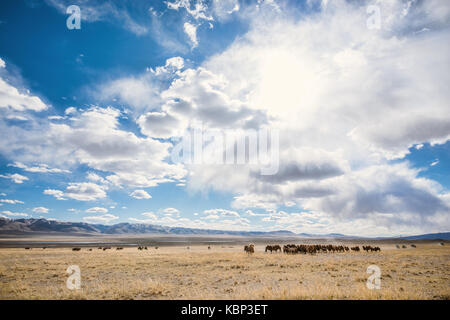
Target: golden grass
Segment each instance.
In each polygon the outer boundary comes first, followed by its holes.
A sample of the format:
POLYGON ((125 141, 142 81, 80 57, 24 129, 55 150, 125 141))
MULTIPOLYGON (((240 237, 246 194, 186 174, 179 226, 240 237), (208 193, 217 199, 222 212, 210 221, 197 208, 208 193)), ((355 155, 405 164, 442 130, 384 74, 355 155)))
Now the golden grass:
POLYGON ((450 247, 433 245, 419 245, 417 249, 382 248, 382 253, 346 253, 303 255, 265 254, 261 245, 256 247, 256 253, 250 256, 244 253, 241 246, 222 248, 218 246, 207 251, 207 246, 191 246, 189 251, 184 247, 164 247, 157 250, 139 251, 135 248, 126 248, 120 251, 112 250, 103 251, 94 248, 91 252, 84 248, 79 252, 72 252, 69 248, 48 249, 0 249, 0 299, 450 299, 450 247), (366 272, 367 266, 377 264, 382 270, 381 290, 368 290, 365 282, 369 276, 366 272), (69 265, 78 265, 81 270, 81 290, 66 289, 66 270, 69 265))

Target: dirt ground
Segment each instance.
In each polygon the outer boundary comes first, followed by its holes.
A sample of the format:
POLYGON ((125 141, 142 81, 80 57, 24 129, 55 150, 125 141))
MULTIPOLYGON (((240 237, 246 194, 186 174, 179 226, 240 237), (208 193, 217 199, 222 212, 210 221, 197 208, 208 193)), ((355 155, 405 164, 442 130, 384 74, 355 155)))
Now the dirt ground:
POLYGON ((288 255, 280 253, 264 253, 264 245, 257 245, 254 255, 244 254, 242 246, 212 245, 210 251, 206 245, 159 247, 141 251, 134 247, 106 250, 82 248, 79 252, 68 248, 0 249, 0 299, 450 299, 450 245, 428 244, 417 244, 417 248, 397 249, 394 244, 381 246, 381 253, 352 252, 346 253, 321 253, 314 255, 288 255), (81 273, 81 290, 69 290, 65 284, 70 275, 65 271, 71 264, 79 266, 81 273), (370 276, 366 271, 369 265, 377 265, 381 271, 381 289, 369 290, 365 284, 370 276))

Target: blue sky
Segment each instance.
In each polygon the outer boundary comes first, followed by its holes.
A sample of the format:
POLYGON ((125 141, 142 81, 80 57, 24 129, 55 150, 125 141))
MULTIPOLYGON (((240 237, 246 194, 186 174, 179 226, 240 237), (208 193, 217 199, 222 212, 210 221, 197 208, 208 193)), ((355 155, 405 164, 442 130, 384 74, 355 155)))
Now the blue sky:
POLYGON ((9 218, 35 217, 96 223, 140 222, 177 226, 239 230, 288 230, 321 234, 335 232, 357 235, 394 235, 450 231, 450 112, 448 86, 449 81, 450 5, 437 1, 393 1, 389 3, 344 1, 231 0, 223 1, 172 0, 168 1, 25 1, 2 1, 0 13, 0 128, 3 140, 0 144, 0 215, 9 218), (204 129, 245 137, 247 129, 277 131, 280 135, 279 148, 275 149, 279 162, 278 171, 269 177, 258 174, 259 166, 174 163, 171 153, 178 140, 193 128, 193 123, 201 123, 204 129), (81 11, 81 29, 69 30, 66 25, 68 5, 77 4, 81 11), (379 17, 367 13, 370 6, 380 11, 379 17), (377 18, 375 28, 368 25, 377 18))

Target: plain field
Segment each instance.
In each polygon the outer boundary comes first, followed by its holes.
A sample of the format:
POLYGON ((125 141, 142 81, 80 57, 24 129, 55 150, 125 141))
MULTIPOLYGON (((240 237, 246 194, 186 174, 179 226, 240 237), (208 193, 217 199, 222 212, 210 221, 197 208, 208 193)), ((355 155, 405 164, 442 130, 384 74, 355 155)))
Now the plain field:
POLYGON ((162 247, 139 251, 134 247, 102 251, 95 247, 90 251, 86 247, 75 253, 69 248, 0 249, 0 299, 450 299, 450 245, 428 244, 417 244, 417 248, 397 249, 394 244, 381 245, 382 253, 321 253, 314 255, 288 255, 280 253, 264 253, 264 245, 256 245, 256 253, 248 256, 240 245, 212 245, 210 250, 204 245, 162 247), (378 265, 381 270, 381 290, 367 290, 366 281, 369 276, 366 272, 368 265, 378 265), (69 265, 79 265, 81 272, 81 290, 66 289, 66 281, 69 276, 66 272, 69 265))

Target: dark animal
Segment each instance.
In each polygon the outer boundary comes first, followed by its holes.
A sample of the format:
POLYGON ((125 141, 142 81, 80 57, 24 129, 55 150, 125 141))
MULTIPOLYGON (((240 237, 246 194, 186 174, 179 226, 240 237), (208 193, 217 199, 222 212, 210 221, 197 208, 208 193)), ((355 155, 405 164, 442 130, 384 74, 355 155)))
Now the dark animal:
POLYGON ((254 253, 254 245, 252 244, 248 245, 245 245, 244 250, 248 255, 249 253, 249 255, 254 253))
POLYGON ((360 250, 359 246, 354 246, 356 247, 351 247, 351 250, 357 252, 361 251, 360 250))
POLYGON ((210 248, 212 247, 208 246, 208 250, 212 249, 210 248))
POLYGON ((117 247, 116 250, 123 250, 123 248, 121 247, 117 247))
POLYGON ((29 247, 25 247, 25 250, 30 250, 32 248, 29 247))
POLYGON ((82 249, 80 248, 72 248, 72 251, 79 251, 82 249))
POLYGON ((278 251, 281 252, 282 250, 280 245, 273 245, 272 248, 273 251, 278 252, 278 251))
POLYGON ((416 248, 416 245, 415 244, 411 244, 411 247, 416 248))

